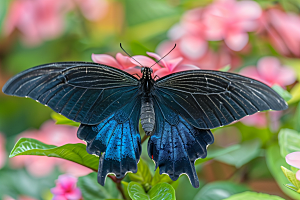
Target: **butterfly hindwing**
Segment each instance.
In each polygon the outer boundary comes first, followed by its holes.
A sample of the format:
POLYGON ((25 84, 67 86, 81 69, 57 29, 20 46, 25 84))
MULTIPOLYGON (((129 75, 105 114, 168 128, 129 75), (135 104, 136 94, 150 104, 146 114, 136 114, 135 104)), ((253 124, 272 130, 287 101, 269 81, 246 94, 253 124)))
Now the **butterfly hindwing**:
POLYGON ((195 128, 191 125, 180 115, 164 105, 159 105, 157 100, 154 104, 156 119, 156 128, 154 134, 150 138, 148 142, 148 154, 155 162, 157 168, 159 166, 160 174, 165 173, 169 175, 172 180, 176 181, 183 172, 188 176, 191 182, 194 187, 199 187, 199 182, 195 168, 194 163, 198 158, 205 158, 207 154, 207 145, 214 143, 214 138, 210 130, 203 130, 195 128))
POLYGON ((197 70, 195 71, 185 71, 169 75, 157 80, 154 86, 154 90, 153 95, 160 100, 160 102, 171 107, 172 109, 177 111, 181 115, 190 123, 194 126, 201 129, 209 129, 227 125, 248 115, 254 114, 259 111, 270 110, 282 110, 287 109, 287 104, 273 89, 262 83, 253 79, 236 74, 226 72, 203 70, 197 70))
POLYGON ((97 125, 84 125, 82 124, 78 130, 78 138, 87 141, 87 149, 88 153, 97 155, 100 157, 100 161, 98 171, 98 182, 102 185, 104 185, 105 179, 108 173, 114 173, 117 178, 123 178, 128 171, 135 173, 137 172, 137 163, 139 160, 141 152, 141 141, 138 129, 140 110, 140 101, 138 97, 135 100, 129 103, 121 109, 117 111, 97 125))
POLYGON ((81 62, 61 62, 42 65, 24 71, 15 76, 7 82, 3 88, 3 92, 9 95, 25 97, 29 97, 51 108, 56 112, 60 113, 70 119, 79 122, 92 125, 97 124, 131 101, 138 95, 139 81, 133 76, 125 72, 115 68, 95 63, 81 62))

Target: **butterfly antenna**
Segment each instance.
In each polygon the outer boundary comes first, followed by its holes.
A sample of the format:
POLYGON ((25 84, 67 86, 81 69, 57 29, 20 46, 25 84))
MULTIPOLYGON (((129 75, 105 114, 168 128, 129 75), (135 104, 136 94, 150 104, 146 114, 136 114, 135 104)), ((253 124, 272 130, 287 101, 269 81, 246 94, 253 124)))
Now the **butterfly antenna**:
POLYGON ((151 68, 156 64, 158 63, 164 58, 168 55, 176 48, 176 43, 173 48, 165 55, 151 66, 150 68, 151 68))
POLYGON ((138 63, 140 64, 140 66, 144 67, 142 64, 135 59, 128 53, 127 53, 123 47, 122 46, 120 42, 120 46, 121 48, 127 55, 138 63))

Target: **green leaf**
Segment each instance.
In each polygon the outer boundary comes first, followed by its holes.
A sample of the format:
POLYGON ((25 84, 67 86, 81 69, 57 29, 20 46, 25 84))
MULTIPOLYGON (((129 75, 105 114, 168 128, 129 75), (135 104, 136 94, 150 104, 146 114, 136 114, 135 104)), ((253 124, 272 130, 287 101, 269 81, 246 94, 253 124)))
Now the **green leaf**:
POLYGON ((128 173, 129 178, 133 181, 135 181, 143 184, 143 185, 151 182, 152 176, 150 171, 146 162, 141 159, 140 160, 138 164, 138 168, 137 173, 128 173))
POLYGON ((282 157, 284 157, 288 154, 293 152, 300 151, 300 145, 299 147, 300 141, 300 133, 297 132, 297 131, 290 129, 281 129, 278 136, 279 140, 280 152, 282 157))
POLYGON ((297 192, 298 189, 292 184, 290 183, 284 185, 286 186, 286 187, 296 192, 297 192))
POLYGON ((282 166, 281 167, 281 168, 283 172, 286 177, 295 188, 297 188, 297 192, 300 188, 300 181, 296 179, 296 174, 290 170, 282 166))
POLYGON ((285 101, 288 101, 292 99, 292 95, 287 91, 285 90, 280 86, 276 84, 272 86, 272 89, 276 91, 285 101))
POLYGON ((102 186, 98 184, 97 179, 97 174, 98 173, 94 172, 82 177, 78 177, 78 181, 77 185, 80 189, 84 200, 97 200, 112 199, 116 199, 120 198, 121 200, 121 195, 119 191, 118 191, 114 182, 109 178, 107 178, 105 182, 105 186, 102 186))
POLYGON ((218 71, 226 72, 230 70, 231 68, 231 66, 229 65, 227 65, 225 66, 218 71))
POLYGON ((267 165, 271 173, 275 179, 278 185, 282 190, 282 191, 293 199, 300 199, 300 194, 297 193, 285 187, 285 185, 287 181, 285 176, 282 172, 281 170, 281 166, 283 166, 286 168, 290 167, 289 166, 286 162, 284 158, 280 156, 280 149, 278 145, 277 144, 273 144, 267 148, 266 155, 266 157, 267 165))
POLYGON ((278 196, 266 194, 253 192, 247 191, 248 192, 244 192, 242 193, 236 194, 228 198, 224 199, 225 200, 239 200, 243 199, 248 200, 284 200, 284 199, 278 196))
POLYGON ((300 104, 299 102, 296 110, 295 116, 294 120, 295 118, 294 123, 294 129, 299 132, 300 132, 300 122, 299 124, 300 120, 300 104))
POLYGON ((160 199, 169 200, 175 200, 175 191, 171 185, 167 183, 159 183, 152 188, 148 193, 148 194, 144 191, 143 187, 140 183, 134 182, 130 182, 128 185, 128 192, 130 197, 134 200, 142 200, 140 199, 147 200, 162 200, 160 199))
POLYGON ((160 176, 159 169, 160 168, 157 168, 153 177, 151 183, 152 186, 162 182, 168 183, 172 183, 173 182, 169 176, 165 174, 161 174, 160 176))
POLYGON ((247 187, 242 185, 227 181, 218 181, 220 182, 216 182, 205 185, 194 198, 194 200, 202 199, 209 200, 218 200, 223 199, 229 197, 234 194, 235 194, 249 190, 247 187))
POLYGON ((291 90, 290 92, 292 96, 292 97, 288 102, 288 104, 292 104, 298 102, 300 99, 300 83, 297 83, 291 90))
POLYGON ((159 183, 152 187, 152 188, 148 193, 150 197, 151 200, 175 200, 175 191, 173 187, 170 184, 166 183, 159 183))
POLYGON ((69 119, 64 116, 54 112, 51 115, 52 119, 56 121, 56 124, 61 124, 73 126, 79 127, 80 125, 80 123, 79 122, 75 122, 69 119))
POLYGON ((55 157, 60 158, 74 162, 87 167, 95 171, 98 171, 99 158, 93 155, 88 154, 86 150, 86 145, 81 143, 73 144, 67 144, 59 147, 52 145, 48 145, 41 142, 37 140, 29 138, 20 138, 15 145, 9 156, 10 158, 21 155, 35 155, 40 156, 55 157))
POLYGON ((226 148, 217 149, 213 149, 209 148, 208 149, 207 157, 203 159, 200 159, 196 160, 195 165, 198 165, 208 161, 214 158, 225 155, 229 153, 239 149, 242 146, 238 144, 237 145, 233 145, 226 148))
POLYGON ((1 31, 3 27, 3 23, 8 10, 9 1, 5 0, 1 0, 3 1, 0 1, 0 31, 1 31))
POLYGON ((146 200, 150 199, 149 197, 144 190, 143 186, 140 183, 134 182, 133 181, 129 183, 127 189, 128 189, 128 193, 130 197, 134 200, 139 200, 141 199, 146 200))
POLYGON ((260 140, 255 139, 253 140, 252 140, 241 143, 241 147, 240 148, 236 150, 216 158, 215 159, 222 162, 227 163, 227 164, 236 166, 238 168, 247 163, 258 156, 261 150, 260 147, 261 145, 260 140))

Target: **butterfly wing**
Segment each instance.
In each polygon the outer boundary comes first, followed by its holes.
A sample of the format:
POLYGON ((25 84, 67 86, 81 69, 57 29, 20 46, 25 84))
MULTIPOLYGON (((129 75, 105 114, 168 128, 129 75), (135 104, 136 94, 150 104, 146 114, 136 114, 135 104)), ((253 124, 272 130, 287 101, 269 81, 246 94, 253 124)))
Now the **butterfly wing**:
POLYGON ((18 74, 12 78, 4 85, 3 90, 5 94, 23 97, 29 97, 51 108, 55 111, 63 115, 72 120, 86 124, 98 124, 103 120, 135 98, 138 94, 139 82, 135 77, 123 71, 104 65, 94 63, 82 62, 63 62, 47 64, 28 69, 18 74))
POLYGON ((141 141, 138 129, 139 118, 140 114, 140 98, 137 97, 121 109, 117 111, 104 120, 98 125, 81 125, 77 134, 79 139, 85 140, 87 143, 87 149, 88 153, 100 156, 100 161, 98 171, 98 182, 102 185, 104 185, 105 179, 108 173, 114 173, 117 178, 123 178, 128 171, 135 173, 137 172, 137 164, 139 160, 141 152, 141 141))
POLYGON ((195 188, 199 187, 199 182, 195 168, 194 163, 198 158, 205 158, 207 154, 207 145, 214 143, 214 138, 210 130, 198 129, 188 123, 184 118, 174 111, 161 103, 156 98, 154 101, 154 106, 156 117, 156 128, 154 133, 150 138, 148 142, 148 154, 155 162, 157 168, 159 166, 160 174, 165 173, 169 175, 172 180, 177 180, 180 175, 184 173, 189 177, 191 183, 195 188))
POLYGON ((287 103, 272 89, 266 85, 256 80, 232 73, 206 70, 197 70, 195 71, 185 71, 169 75, 157 80, 154 86, 154 90, 152 94, 164 104, 169 106, 176 111, 191 124, 196 127, 202 129, 211 129, 229 124, 244 117, 255 113, 259 111, 270 110, 283 110, 288 108, 287 103))

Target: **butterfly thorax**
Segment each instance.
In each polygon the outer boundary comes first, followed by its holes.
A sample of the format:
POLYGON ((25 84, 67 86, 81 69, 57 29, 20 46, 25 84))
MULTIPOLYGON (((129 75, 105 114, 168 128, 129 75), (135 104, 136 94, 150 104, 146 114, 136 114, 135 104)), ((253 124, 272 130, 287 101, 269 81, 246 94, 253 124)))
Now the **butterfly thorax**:
POLYGON ((142 69, 143 77, 140 79, 143 92, 142 93, 143 95, 141 99, 141 111, 140 116, 142 127, 147 135, 151 135, 154 131, 155 125, 155 115, 152 97, 151 96, 150 94, 154 84, 154 81, 152 77, 152 69, 147 67, 143 68, 142 69))

